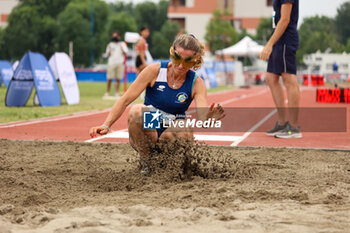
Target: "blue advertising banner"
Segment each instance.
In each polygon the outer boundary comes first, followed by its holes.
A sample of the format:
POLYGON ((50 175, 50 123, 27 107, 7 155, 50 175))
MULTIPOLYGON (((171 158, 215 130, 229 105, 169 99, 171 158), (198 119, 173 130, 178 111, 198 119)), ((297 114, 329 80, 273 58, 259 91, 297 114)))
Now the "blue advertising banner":
POLYGON ((7 88, 10 82, 13 75, 13 71, 12 66, 10 62, 5 60, 0 60, 0 87, 3 82, 7 88))
POLYGON ((57 106, 61 104, 61 97, 59 89, 55 78, 54 77, 46 59, 44 56, 38 53, 29 52, 24 55, 15 71, 14 76, 9 85, 5 101, 7 106, 23 106, 26 104, 31 93, 34 85, 35 86, 39 101, 41 106, 57 106))
POLYGON ((28 53, 24 55, 24 56, 21 60, 8 87, 6 98, 5 100, 6 106, 24 106, 27 102, 29 98, 32 91, 34 85, 28 53))

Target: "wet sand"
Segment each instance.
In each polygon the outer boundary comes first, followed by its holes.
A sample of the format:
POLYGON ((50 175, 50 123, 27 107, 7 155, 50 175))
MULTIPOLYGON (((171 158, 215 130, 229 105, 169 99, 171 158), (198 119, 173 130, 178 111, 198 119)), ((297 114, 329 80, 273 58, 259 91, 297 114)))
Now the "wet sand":
POLYGON ((149 176, 139 175, 138 154, 127 144, 61 142, 23 141, 0 140, 0 232, 142 232, 312 232, 350 232, 350 152, 292 149, 254 148, 233 148, 211 147, 203 145, 191 146, 183 142, 177 142, 172 145, 160 145, 162 153, 154 152, 152 163, 153 174, 149 176))

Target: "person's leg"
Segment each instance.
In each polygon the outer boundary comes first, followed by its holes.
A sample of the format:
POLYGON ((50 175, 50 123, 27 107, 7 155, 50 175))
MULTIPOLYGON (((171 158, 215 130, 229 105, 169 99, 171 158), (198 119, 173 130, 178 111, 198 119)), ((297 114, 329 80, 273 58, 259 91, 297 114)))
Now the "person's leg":
POLYGON ((118 96, 119 94, 120 85, 121 81, 117 79, 116 80, 115 91, 115 95, 118 96))
POLYGON ((278 112, 278 121, 279 125, 281 125, 285 124, 286 120, 286 113, 284 101, 284 93, 283 88, 279 80, 279 75, 273 73, 267 72, 266 75, 266 81, 268 85, 270 90, 276 107, 278 112))
POLYGON ((148 108, 142 104, 138 104, 133 106, 130 110, 128 114, 128 128, 130 144, 137 149, 140 154, 141 159, 146 160, 149 158, 151 151, 152 146, 156 143, 158 138, 157 133, 155 129, 146 129, 148 130, 143 129, 143 110, 148 108))
POLYGON ((298 115, 299 111, 300 93, 299 86, 298 84, 296 75, 287 73, 282 73, 282 78, 287 91, 288 102, 289 112, 289 118, 290 124, 295 128, 299 127, 298 126, 298 115))
POLYGON ((107 87, 106 92, 109 96, 110 92, 111 86, 112 81, 113 80, 109 79, 107 81, 107 87))
POLYGON ((108 65, 107 72, 107 86, 106 95, 108 95, 109 97, 111 88, 112 81, 115 77, 115 71, 114 73, 115 66, 113 65, 108 65))
POLYGON ((117 68, 116 75, 117 73, 116 79, 115 92, 115 96, 119 96, 119 92, 121 80, 123 79, 124 75, 124 64, 119 64, 117 68))

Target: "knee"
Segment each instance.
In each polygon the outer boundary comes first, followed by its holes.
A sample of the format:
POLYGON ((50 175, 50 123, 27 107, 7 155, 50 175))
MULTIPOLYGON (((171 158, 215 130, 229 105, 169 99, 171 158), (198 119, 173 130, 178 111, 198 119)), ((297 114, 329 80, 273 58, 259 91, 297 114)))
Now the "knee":
POLYGON ((270 86, 274 86, 279 84, 279 77, 277 76, 278 77, 271 75, 267 75, 266 80, 267 84, 270 86))
POLYGON ((128 114, 128 122, 129 124, 133 122, 137 122, 137 123, 141 122, 143 114, 143 111, 145 107, 145 105, 141 104, 136 104, 138 105, 134 105, 130 110, 128 114))
POLYGON ((297 79, 295 76, 289 75, 291 76, 283 77, 283 82, 285 86, 287 89, 294 88, 298 88, 298 84, 297 79))
POLYGON ((193 133, 193 132, 189 130, 187 131, 180 132, 178 136, 184 139, 188 140, 192 140, 194 138, 193 133))
POLYGON ((192 130, 188 128, 185 128, 180 130, 178 129, 173 129, 168 131, 168 130, 162 134, 160 138, 169 140, 179 138, 188 140, 192 140, 194 136, 193 137, 193 132, 192 130))

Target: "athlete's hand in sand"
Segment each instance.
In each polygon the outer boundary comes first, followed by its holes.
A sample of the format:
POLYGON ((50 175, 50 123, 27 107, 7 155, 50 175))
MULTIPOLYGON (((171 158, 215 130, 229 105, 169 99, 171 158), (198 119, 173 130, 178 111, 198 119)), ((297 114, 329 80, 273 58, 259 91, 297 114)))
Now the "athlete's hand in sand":
POLYGON ((223 108, 220 104, 216 104, 216 107, 214 103, 212 103, 210 107, 207 115, 207 119, 212 119, 219 120, 225 117, 224 109, 223 108))
POLYGON ((92 127, 89 132, 92 139, 93 138, 97 136, 97 134, 102 135, 104 135, 108 133, 109 132, 109 128, 108 128, 105 126, 100 126, 96 127, 92 127))

